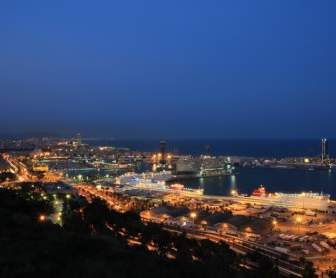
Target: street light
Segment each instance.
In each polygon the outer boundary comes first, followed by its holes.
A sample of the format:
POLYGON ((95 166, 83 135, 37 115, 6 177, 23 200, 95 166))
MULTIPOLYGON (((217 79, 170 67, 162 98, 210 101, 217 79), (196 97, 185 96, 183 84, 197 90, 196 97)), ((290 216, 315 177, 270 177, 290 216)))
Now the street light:
POLYGON ((197 217, 197 213, 196 212, 192 212, 191 211, 190 216, 193 220, 193 221, 195 225, 195 220, 197 217))
POLYGON ((298 226, 298 232, 300 232, 300 224, 302 223, 302 219, 299 215, 296 219, 296 222, 298 226))
POLYGON ((40 215, 39 217, 39 221, 44 222, 46 219, 45 215, 40 215))
POLYGON ((231 195, 233 196, 237 195, 237 190, 233 189, 231 191, 231 195))
POLYGON ((207 228, 208 222, 206 220, 202 220, 204 221, 201 221, 201 225, 202 225, 205 231, 207 228))
POLYGON ((272 222, 272 224, 273 226, 272 225, 273 230, 276 228, 278 223, 276 219, 275 218, 272 222))
POLYGON ((246 227, 245 229, 245 233, 252 233, 252 228, 250 227, 246 227))

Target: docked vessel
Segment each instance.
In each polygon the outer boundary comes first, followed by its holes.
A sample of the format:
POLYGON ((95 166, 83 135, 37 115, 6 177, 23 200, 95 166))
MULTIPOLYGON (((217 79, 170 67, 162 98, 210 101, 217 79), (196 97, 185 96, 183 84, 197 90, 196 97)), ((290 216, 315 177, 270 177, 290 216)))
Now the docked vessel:
POLYGON ((181 157, 176 163, 175 180, 182 179, 189 179, 205 177, 223 176, 227 175, 231 175, 233 171, 233 168, 229 162, 224 159, 226 158, 218 157, 204 156, 198 157, 194 157, 188 156, 186 157, 181 157))
POLYGON ((185 185, 176 183, 174 184, 169 185, 170 190, 171 189, 178 190, 183 190, 184 188, 184 186, 185 185))
POLYGON ((169 180, 173 178, 173 176, 170 171, 164 171, 160 172, 156 172, 136 173, 130 172, 120 176, 116 178, 116 184, 125 185, 135 185, 141 183, 150 183, 148 182, 155 184, 164 184, 169 180))
POLYGON ((260 186, 256 189, 253 191, 252 196, 255 197, 265 197, 266 195, 266 190, 264 186, 262 185, 260 186))
POLYGON ((168 186, 167 182, 172 180, 172 176, 171 172, 167 171, 161 172, 149 172, 140 174, 132 173, 128 173, 118 177, 115 183, 119 185, 123 186, 123 190, 127 190, 138 189, 152 191, 157 191, 169 193, 175 193, 193 195, 203 195, 203 189, 193 189, 185 188, 183 184, 175 183, 168 186))
POLYGON ((273 204, 278 206, 289 207, 293 207, 305 209, 312 209, 324 211, 327 211, 330 204, 330 195, 310 192, 294 193, 284 193, 278 192, 272 193, 268 193, 263 185, 262 185, 253 191, 250 198, 254 198, 254 199, 267 202, 271 205, 273 204))

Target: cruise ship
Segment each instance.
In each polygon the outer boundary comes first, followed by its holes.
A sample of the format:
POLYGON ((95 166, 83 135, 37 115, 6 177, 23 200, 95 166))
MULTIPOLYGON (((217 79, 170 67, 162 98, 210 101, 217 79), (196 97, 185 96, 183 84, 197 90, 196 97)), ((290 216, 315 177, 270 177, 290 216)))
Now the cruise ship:
POLYGON ((148 172, 140 174, 134 173, 127 173, 121 176, 117 177, 115 183, 122 186, 126 187, 126 189, 140 189, 154 191, 158 191, 170 193, 182 193, 199 195, 203 195, 203 189, 193 189, 185 188, 184 185, 176 183, 174 184, 168 185, 167 182, 172 180, 173 176, 170 171, 163 171, 161 172, 148 172))
POLYGON ((206 177, 219 176, 231 175, 233 171, 233 167, 223 158, 219 157, 215 157, 205 156, 198 157, 184 156, 186 157, 181 157, 177 160, 176 165, 175 176, 174 180, 185 179, 190 179, 206 177))
POLYGON ((174 176, 168 171, 164 171, 160 172, 148 172, 139 174, 137 173, 130 172, 120 176, 116 178, 115 183, 118 185, 128 186, 132 186, 145 185, 149 187, 165 188, 166 182, 172 178, 174 176))
POLYGON ((287 207, 294 207, 304 209, 313 209, 323 211, 327 211, 330 204, 330 195, 310 192, 294 193, 283 193, 279 192, 271 193, 267 193, 265 188, 262 184, 261 186, 252 192, 251 198, 259 200, 263 200, 275 205, 287 207))

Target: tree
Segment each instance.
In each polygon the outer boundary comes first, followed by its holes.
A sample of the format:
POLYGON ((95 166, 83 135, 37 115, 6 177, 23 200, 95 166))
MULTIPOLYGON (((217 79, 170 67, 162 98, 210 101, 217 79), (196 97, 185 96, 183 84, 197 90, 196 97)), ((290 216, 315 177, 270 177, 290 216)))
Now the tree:
POLYGON ((326 271, 326 273, 327 277, 332 278, 336 278, 336 267, 334 267, 329 269, 326 271))
POLYGON ((312 262, 309 261, 304 259, 305 258, 300 258, 300 261, 303 265, 304 269, 302 274, 303 276, 303 278, 316 278, 319 276, 316 273, 316 271, 312 262))

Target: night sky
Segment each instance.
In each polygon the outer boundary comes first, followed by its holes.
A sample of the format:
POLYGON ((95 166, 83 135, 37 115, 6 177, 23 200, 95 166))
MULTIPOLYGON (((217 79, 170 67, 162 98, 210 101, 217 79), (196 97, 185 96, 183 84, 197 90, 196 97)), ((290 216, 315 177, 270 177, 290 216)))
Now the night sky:
POLYGON ((0 5, 0 134, 28 132, 46 132, 55 134, 80 132, 86 136, 113 136, 119 138, 237 138, 305 138, 336 137, 336 1, 284 0, 271 0, 168 1, 114 0, 104 1, 47 1, 3 0, 0 5))

